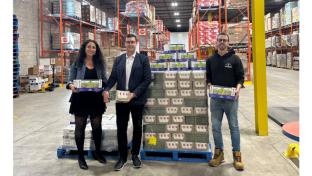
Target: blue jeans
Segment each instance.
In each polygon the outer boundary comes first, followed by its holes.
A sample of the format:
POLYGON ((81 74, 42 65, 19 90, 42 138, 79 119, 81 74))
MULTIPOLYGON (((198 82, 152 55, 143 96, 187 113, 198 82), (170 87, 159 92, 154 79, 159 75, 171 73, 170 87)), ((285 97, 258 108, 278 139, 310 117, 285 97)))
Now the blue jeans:
POLYGON ((210 105, 211 116, 212 126, 213 135, 215 146, 215 148, 223 149, 223 142, 221 128, 222 123, 223 115, 225 112, 227 118, 229 127, 230 129, 232 145, 232 151, 240 151, 240 133, 238 123, 237 113, 238 109, 238 100, 229 100, 217 99, 211 98, 210 105))

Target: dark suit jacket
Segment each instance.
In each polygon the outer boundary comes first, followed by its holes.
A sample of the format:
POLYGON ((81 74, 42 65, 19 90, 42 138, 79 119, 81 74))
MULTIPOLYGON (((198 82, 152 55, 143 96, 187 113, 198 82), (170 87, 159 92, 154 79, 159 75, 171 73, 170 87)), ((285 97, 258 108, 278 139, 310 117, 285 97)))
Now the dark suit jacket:
MULTIPOLYGON (((129 91, 135 94, 137 96, 129 103, 133 104, 138 105, 143 105, 146 103, 147 97, 146 91, 151 81, 151 71, 149 62, 148 57, 138 53, 136 53, 133 64, 129 80, 129 84, 128 87, 129 91)), ((115 84, 117 81, 117 90, 126 90, 126 54, 121 54, 123 55, 118 56, 115 61, 112 70, 111 74, 108 80, 107 85, 104 90, 109 91, 115 84)))

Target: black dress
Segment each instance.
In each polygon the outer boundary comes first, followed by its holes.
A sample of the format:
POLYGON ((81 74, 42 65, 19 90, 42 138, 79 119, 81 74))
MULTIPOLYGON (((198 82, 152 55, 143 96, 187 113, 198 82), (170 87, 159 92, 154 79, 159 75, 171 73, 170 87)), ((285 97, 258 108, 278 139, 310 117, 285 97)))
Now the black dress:
MULTIPOLYGON (((102 116, 106 109, 106 105, 103 101, 103 99, 102 92, 79 92, 77 93, 72 93, 71 102, 69 113, 73 114, 77 116, 82 116, 86 117, 91 116, 102 116)), ((98 79, 96 69, 90 69, 86 68, 84 79, 89 79, 87 80, 94 79, 98 79)))

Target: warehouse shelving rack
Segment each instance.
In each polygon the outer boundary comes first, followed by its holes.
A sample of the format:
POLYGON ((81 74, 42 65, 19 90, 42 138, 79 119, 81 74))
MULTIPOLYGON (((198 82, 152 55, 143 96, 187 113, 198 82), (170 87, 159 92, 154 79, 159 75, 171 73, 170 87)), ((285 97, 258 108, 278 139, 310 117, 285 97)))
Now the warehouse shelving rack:
MULTIPOLYGON (((154 25, 152 20, 147 17, 142 15, 142 9, 137 7, 136 11, 136 15, 131 14, 131 15, 126 12, 121 13, 120 10, 120 0, 117 0, 118 22, 118 37, 117 42, 118 40, 118 46, 122 51, 126 50, 124 45, 125 37, 127 33, 130 33, 132 27, 136 27, 137 29, 137 38, 139 42, 141 37, 145 37, 145 46, 148 46, 147 42, 149 37, 151 37, 152 36, 147 34, 151 34, 160 35, 165 35, 168 33, 164 32, 162 33, 157 31, 155 32, 156 27, 154 25)), ((156 57, 156 46, 154 41, 153 42, 154 46, 148 47, 144 47, 140 46, 140 51, 146 52, 150 60, 154 60, 156 57)), ((147 0, 136 0, 137 3, 147 3, 147 0)), ((155 38, 153 36, 150 40, 151 40, 155 38)), ((163 43, 160 43, 161 46, 163 46, 163 43)), ((156 40, 158 38, 156 37, 155 37, 156 40)))
MULTIPOLYGON (((277 28, 272 29, 265 32, 266 40, 268 37, 279 36, 281 39, 282 37, 282 35, 292 34, 293 32, 297 31, 299 35, 299 30, 300 22, 295 22, 291 21, 291 24, 285 25, 286 26, 281 26, 281 16, 278 17, 280 17, 279 22, 280 20, 280 26, 277 28)), ((276 51, 277 54, 286 54, 289 52, 290 52, 292 57, 291 64, 292 67, 290 69, 296 70, 300 70, 296 68, 293 68, 294 60, 294 56, 298 57, 299 55, 299 41, 297 46, 290 45, 292 46, 279 46, 266 48, 266 56, 268 56, 268 52, 271 52, 276 51)), ((282 3, 279 9, 284 7, 285 3, 282 3)), ((268 66, 272 66, 272 65, 267 63, 268 66)), ((272 21, 271 19, 271 24, 270 24, 272 27, 272 21)), ((293 19, 292 15, 291 14, 291 19, 293 19)), ((280 41, 281 42, 282 42, 282 38, 280 41)))
MULTIPOLYGON (((62 39, 63 33, 65 26, 71 26, 69 27, 75 26, 79 28, 80 38, 80 44, 82 44, 83 40, 83 29, 86 28, 90 30, 92 30, 94 36, 94 40, 96 40, 96 36, 97 30, 102 29, 103 29, 103 26, 93 23, 84 21, 78 17, 74 16, 68 16, 64 14, 63 13, 62 4, 63 0, 59 0, 60 8, 60 14, 53 14, 50 12, 47 14, 45 10, 49 8, 44 6, 46 2, 43 2, 43 0, 40 0, 40 12, 39 10, 40 15, 39 19, 40 21, 40 58, 54 58, 56 57, 60 59, 62 63, 61 68, 61 76, 60 80, 61 86, 63 85, 64 81, 64 67, 65 61, 66 59, 70 59, 70 55, 73 54, 75 55, 78 54, 78 50, 67 50, 63 48, 63 43, 62 39), (59 26, 60 42, 60 49, 58 50, 53 50, 49 48, 44 48, 44 33, 43 35, 44 27, 45 23, 54 24, 55 24, 59 26)), ((51 4, 51 1, 49 0, 47 4, 51 4)))
POLYGON ((247 62, 243 65, 246 65, 246 80, 249 81, 251 80, 250 68, 251 56, 251 34, 250 36, 251 26, 249 21, 250 19, 250 9, 249 5, 251 0, 246 0, 246 3, 238 5, 231 7, 233 0, 218 0, 218 6, 214 6, 203 8, 199 7, 199 0, 194 1, 195 6, 193 7, 195 12, 195 17, 192 23, 192 28, 188 35, 189 39, 189 51, 196 51, 198 59, 202 60, 203 59, 207 59, 207 56, 211 56, 214 52, 215 46, 210 44, 208 45, 199 45, 199 21, 218 21, 219 32, 223 31, 227 33, 229 23, 241 21, 241 18, 244 17, 246 18, 247 43, 242 43, 230 44, 230 47, 234 49, 239 52, 247 53, 247 60, 242 62, 247 62), (230 5, 230 7, 227 6, 230 5))

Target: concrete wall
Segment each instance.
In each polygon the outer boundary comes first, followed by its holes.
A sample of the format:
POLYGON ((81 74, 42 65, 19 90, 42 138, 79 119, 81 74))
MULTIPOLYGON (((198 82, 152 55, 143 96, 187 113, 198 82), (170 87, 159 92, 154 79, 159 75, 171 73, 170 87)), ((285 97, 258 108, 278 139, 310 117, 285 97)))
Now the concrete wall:
POLYGON ((185 48, 188 52, 188 32, 171 32, 170 35, 170 44, 184 44, 185 46, 185 48))
POLYGON ((38 16, 39 10, 39 0, 13 0, 13 13, 17 16, 19 23, 19 27, 18 31, 19 35, 19 46, 20 50, 19 57, 21 68, 20 74, 23 75, 27 74, 27 69, 32 66, 36 64, 39 56, 39 14, 38 16))

